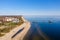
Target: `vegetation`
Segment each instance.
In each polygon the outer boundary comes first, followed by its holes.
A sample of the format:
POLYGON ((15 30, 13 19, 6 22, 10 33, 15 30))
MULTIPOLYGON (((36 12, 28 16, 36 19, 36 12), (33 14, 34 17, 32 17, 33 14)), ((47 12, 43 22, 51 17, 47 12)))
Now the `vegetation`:
POLYGON ((0 37, 4 36, 6 34, 1 34, 0 32, 0 37))
POLYGON ((18 19, 21 20, 17 23, 10 22, 6 22, 0 23, 0 26, 1 27, 4 26, 5 27, 1 29, 1 28, 0 29, 0 37, 4 36, 5 34, 9 32, 16 27, 22 24, 23 22, 24 21, 20 18, 18 19), (1 34, 2 33, 4 34, 1 34))

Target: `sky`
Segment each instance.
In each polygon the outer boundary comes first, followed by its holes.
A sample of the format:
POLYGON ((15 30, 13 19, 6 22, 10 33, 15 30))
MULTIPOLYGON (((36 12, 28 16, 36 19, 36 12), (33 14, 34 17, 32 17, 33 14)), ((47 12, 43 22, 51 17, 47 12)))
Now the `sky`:
POLYGON ((0 0, 0 15, 60 15, 60 0, 0 0))

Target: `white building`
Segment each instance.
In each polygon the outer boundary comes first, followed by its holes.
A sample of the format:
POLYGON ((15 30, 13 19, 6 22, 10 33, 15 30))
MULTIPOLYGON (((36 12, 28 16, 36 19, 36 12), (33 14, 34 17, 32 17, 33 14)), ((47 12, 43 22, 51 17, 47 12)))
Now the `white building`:
POLYGON ((19 21, 19 19, 18 18, 10 17, 5 17, 5 21, 9 22, 10 21, 15 22, 13 23, 18 23, 19 21))
POLYGON ((20 20, 16 18, 11 21, 14 23, 18 23, 19 21, 20 20))

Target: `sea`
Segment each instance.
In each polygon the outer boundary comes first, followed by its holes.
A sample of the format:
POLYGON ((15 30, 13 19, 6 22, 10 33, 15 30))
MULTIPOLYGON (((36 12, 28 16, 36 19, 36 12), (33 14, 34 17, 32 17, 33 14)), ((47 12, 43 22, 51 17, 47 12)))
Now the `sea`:
MULTIPOLYGON (((27 19, 28 21, 30 21, 31 24, 31 29, 33 29, 31 35, 29 36, 29 40, 33 40, 34 38, 31 38, 36 35, 40 37, 38 32, 37 31, 36 29, 39 28, 40 31, 45 35, 45 37, 48 37, 49 38, 49 40, 60 40, 60 16, 28 16, 28 17, 25 16, 25 19, 27 19)), ((40 40, 40 39, 35 39, 35 40, 40 40)), ((36 37, 35 37, 36 38, 36 37)), ((43 40, 43 39, 42 40, 43 40)))

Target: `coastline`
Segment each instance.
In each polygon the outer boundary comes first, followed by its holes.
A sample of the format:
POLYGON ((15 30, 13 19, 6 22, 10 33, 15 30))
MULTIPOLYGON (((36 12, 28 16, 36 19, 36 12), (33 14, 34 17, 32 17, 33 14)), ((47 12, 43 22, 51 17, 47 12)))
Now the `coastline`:
POLYGON ((8 33, 4 36, 2 37, 0 37, 0 40, 23 40, 23 39, 25 35, 28 31, 31 25, 30 26, 30 22, 26 21, 22 16, 22 18, 24 22, 24 23, 20 25, 20 26, 13 29, 8 33), (23 28, 25 29, 21 30, 23 31, 18 34, 13 38, 12 37, 15 33, 21 29, 23 28))
POLYGON ((22 32, 21 32, 16 36, 13 38, 11 39, 14 40, 23 40, 23 39, 27 33, 30 28, 30 26, 31 26, 29 22, 26 22, 26 25, 22 32))

